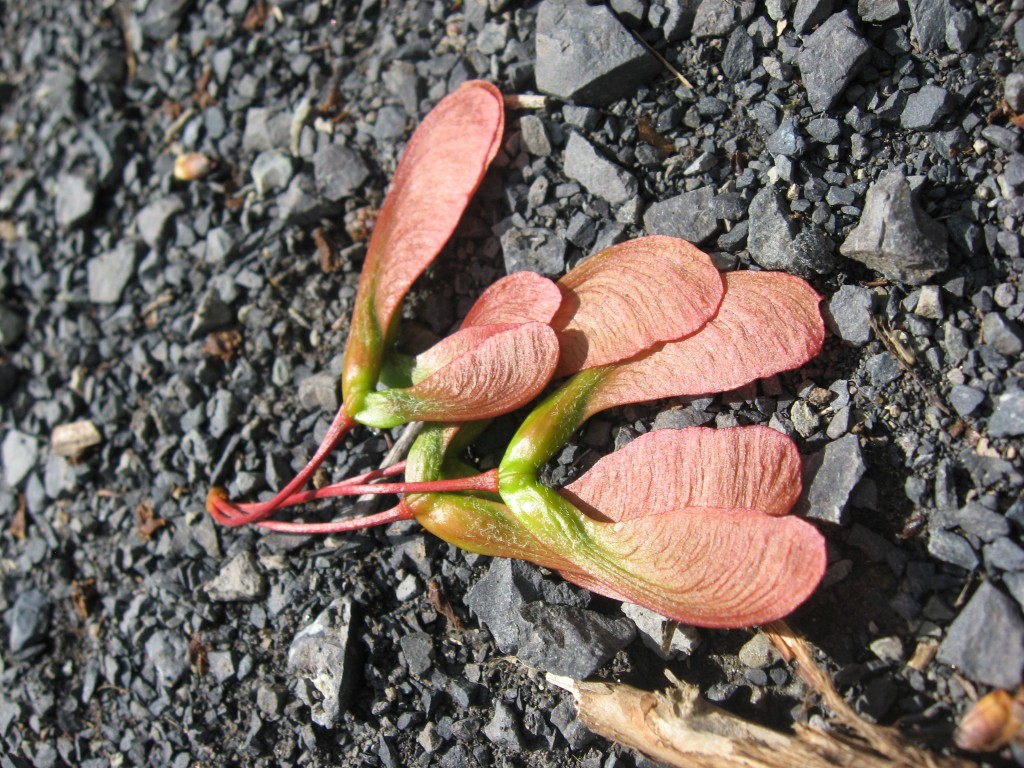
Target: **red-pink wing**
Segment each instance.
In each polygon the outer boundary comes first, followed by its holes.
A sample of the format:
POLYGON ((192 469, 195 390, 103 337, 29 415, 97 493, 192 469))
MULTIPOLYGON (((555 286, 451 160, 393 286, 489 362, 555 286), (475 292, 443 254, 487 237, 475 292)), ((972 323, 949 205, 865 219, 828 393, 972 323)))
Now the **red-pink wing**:
POLYGON ((723 290, 722 278, 707 255, 687 241, 672 237, 652 236, 637 239, 613 246, 586 259, 558 282, 565 298, 551 325, 559 332, 561 358, 556 375, 560 376, 632 357, 657 343, 682 338, 697 331, 713 316, 721 301, 723 290))
MULTIPOLYGON (((486 419, 517 409, 536 397, 552 378, 557 359, 558 341, 551 327, 542 323, 527 323, 509 326, 506 330, 490 336, 414 386, 403 390, 395 390, 402 414, 408 421, 464 421, 486 419)), ((386 395, 389 391, 385 390, 377 395, 386 395)))
POLYGON ((761 624, 785 616, 806 600, 822 579, 826 565, 825 540, 813 526, 796 517, 772 517, 747 509, 692 508, 615 523, 588 523, 588 532, 603 552, 602 567, 576 567, 562 571, 564 577, 594 591, 638 603, 680 623, 717 628, 734 628, 761 624))
POLYGON ((697 333, 679 341, 667 343, 647 353, 614 365, 587 404, 588 415, 619 405, 677 396, 694 396, 731 390, 763 377, 799 367, 820 351, 825 329, 818 307, 820 296, 802 279, 779 272, 736 272, 725 275, 726 291, 717 315, 697 333))
POLYGON ((599 460, 591 469, 560 492, 574 505, 598 519, 622 521, 649 515, 658 515, 689 507, 743 508, 777 516, 788 514, 801 492, 801 462, 796 446, 788 437, 768 427, 749 426, 725 429, 695 428, 657 430, 638 437, 623 448, 599 460))
POLYGON ((463 329, 474 326, 509 323, 539 322, 550 323, 562 301, 561 292, 554 282, 536 273, 530 272, 517 272, 499 279, 482 294, 467 314, 462 324, 463 329))
POLYGON ((482 81, 469 81, 439 102, 415 131, 403 154, 373 231, 361 279, 372 286, 375 318, 382 333, 387 331, 394 313, 413 282, 436 257, 451 236, 500 145, 504 121, 502 95, 495 86, 482 81))
POLYGON ((465 327, 440 341, 416 357, 416 364, 411 373, 412 382, 416 384, 457 358, 478 347, 485 341, 493 336, 513 330, 518 323, 503 323, 465 327))

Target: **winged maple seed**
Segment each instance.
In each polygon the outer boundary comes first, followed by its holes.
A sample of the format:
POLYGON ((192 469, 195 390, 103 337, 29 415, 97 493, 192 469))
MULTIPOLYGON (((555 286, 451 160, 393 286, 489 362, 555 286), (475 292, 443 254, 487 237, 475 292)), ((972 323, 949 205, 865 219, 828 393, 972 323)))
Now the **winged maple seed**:
POLYGON ((343 404, 311 462, 270 501, 235 505, 220 488, 211 490, 206 507, 228 526, 249 523, 284 532, 327 533, 414 518, 443 539, 476 552, 531 560, 597 592, 642 604, 679 621, 713 627, 744 626, 781 617, 805 600, 820 580, 825 566, 824 539, 809 523, 785 516, 800 493, 799 457, 790 439, 764 427, 650 433, 600 462, 576 482, 559 492, 538 482, 538 473, 591 414, 618 405, 675 396, 713 394, 801 365, 820 350, 823 334, 817 294, 801 279, 777 273, 718 273, 708 256, 687 241, 649 236, 614 246, 587 259, 556 283, 526 272, 503 278, 482 294, 457 332, 414 359, 392 353, 398 307, 410 286, 442 249, 498 147, 502 125, 501 96, 493 86, 473 81, 439 103, 411 138, 371 239, 356 298, 342 374, 343 404), (410 421, 432 422, 415 442, 406 463, 311 491, 301 490, 328 453, 356 423, 386 429, 410 421), (486 419, 526 406, 556 377, 570 377, 527 416, 497 469, 483 473, 459 459, 462 451, 486 426, 486 419), (367 493, 407 494, 395 508, 367 517, 309 524, 265 519, 279 509, 330 497, 367 493), (406 481, 378 483, 404 473, 406 481))

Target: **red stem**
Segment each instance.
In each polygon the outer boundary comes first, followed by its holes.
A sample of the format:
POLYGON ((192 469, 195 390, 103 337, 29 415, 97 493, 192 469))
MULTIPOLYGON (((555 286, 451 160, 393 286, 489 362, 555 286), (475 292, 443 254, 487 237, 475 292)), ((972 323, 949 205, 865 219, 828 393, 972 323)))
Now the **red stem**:
POLYGON ((498 472, 496 468, 475 476, 444 480, 415 482, 363 484, 355 482, 359 477, 348 480, 316 490, 297 493, 288 498, 279 508, 284 508, 324 498, 369 494, 397 494, 468 491, 498 492, 498 472))
POLYGON ((230 526, 238 526, 262 520, 268 517, 285 503, 294 494, 306 484, 328 455, 356 424, 342 406, 337 413, 320 445, 314 455, 303 469, 282 489, 272 498, 266 501, 256 503, 236 504, 225 498, 207 499, 207 505, 209 510, 218 522, 230 526))
POLYGON ((357 530, 370 527, 413 518, 412 513, 403 502, 393 508, 370 516, 340 520, 324 523, 298 523, 282 521, 260 521, 256 525, 270 530, 283 533, 304 534, 327 534, 357 530))

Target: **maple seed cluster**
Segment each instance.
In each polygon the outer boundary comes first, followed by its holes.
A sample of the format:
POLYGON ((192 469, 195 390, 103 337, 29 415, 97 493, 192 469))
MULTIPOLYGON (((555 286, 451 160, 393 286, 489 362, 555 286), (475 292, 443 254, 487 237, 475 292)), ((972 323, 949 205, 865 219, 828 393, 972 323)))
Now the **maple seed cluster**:
POLYGON ((442 100, 416 130, 403 155, 373 231, 358 288, 342 372, 343 404, 309 464, 274 497, 258 503, 234 503, 217 487, 207 495, 207 510, 224 525, 254 524, 279 532, 330 533, 412 518, 444 540, 477 553, 528 560, 559 572, 564 578, 600 594, 640 604, 680 622, 707 627, 739 627, 768 622, 788 614, 812 593, 826 569, 825 542, 814 526, 788 514, 800 493, 800 457, 790 438, 766 427, 660 430, 645 435, 597 463, 570 486, 555 490, 538 481, 539 472, 591 415, 614 406, 669 397, 705 395, 735 389, 763 377, 799 367, 820 351, 824 331, 815 291, 801 279, 775 272, 718 273, 708 256, 687 241, 666 237, 637 238, 594 254, 555 283, 533 272, 508 275, 484 292, 456 332, 415 358, 394 352, 398 310, 411 285, 443 249, 500 146, 504 119, 502 96, 492 84, 473 80, 442 100), (357 424, 386 429, 411 422, 427 423, 403 463, 314 490, 302 490, 331 450, 357 424), (318 499, 367 493, 405 494, 395 508, 371 516, 310 524, 268 519, 278 510, 318 499), (465 459, 465 449, 488 427, 488 420, 532 403, 553 381, 560 382, 525 418, 496 469, 482 473, 465 459), (404 481, 378 483, 404 474, 404 481))

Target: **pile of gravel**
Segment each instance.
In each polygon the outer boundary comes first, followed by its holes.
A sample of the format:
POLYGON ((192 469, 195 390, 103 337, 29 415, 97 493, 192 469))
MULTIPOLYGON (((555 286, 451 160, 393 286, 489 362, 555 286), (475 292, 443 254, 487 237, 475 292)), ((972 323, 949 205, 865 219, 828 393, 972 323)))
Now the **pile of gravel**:
MULTIPOLYGON (((282 485, 313 451, 337 406, 337 373, 369 224, 412 128, 443 95, 470 77, 493 80, 508 94, 544 93, 543 107, 511 112, 502 153, 449 248, 411 295, 407 325, 418 338, 447 334, 483 288, 507 270, 532 269, 555 277, 600 248, 643 233, 679 235, 702 245, 722 269, 771 268, 806 276, 822 294, 829 334, 823 354, 801 370, 719 396, 623 408, 591 421, 548 473, 553 484, 571 480, 601 455, 654 428, 765 423, 795 437, 807 459, 800 510, 828 536, 830 567, 822 587, 791 619, 819 649, 842 692, 866 718, 900 725, 938 750, 951 750, 951 731, 977 692, 1019 685, 1024 664, 1024 460, 1022 229, 1024 222, 1024 3, 947 0, 766 0, 545 0, 526 9, 513 2, 170 0, 85 4, 44 1, 7 4, 0 48, 0 489, 3 643, 0 661, 0 766, 243 765, 636 766, 650 763, 585 731, 566 695, 545 683, 543 671, 663 686, 665 670, 698 684, 710 699, 773 727, 807 717, 802 686, 756 632, 681 629, 665 655, 657 616, 589 594, 529 565, 480 558, 435 540, 411 523, 325 540, 217 528, 201 507, 208 486, 223 483, 234 497, 256 498, 282 485), (210 174, 187 182, 174 178, 175 158, 190 151, 214 161, 210 174)), ((356 431, 327 469, 336 479, 378 464, 393 436, 356 431)))

